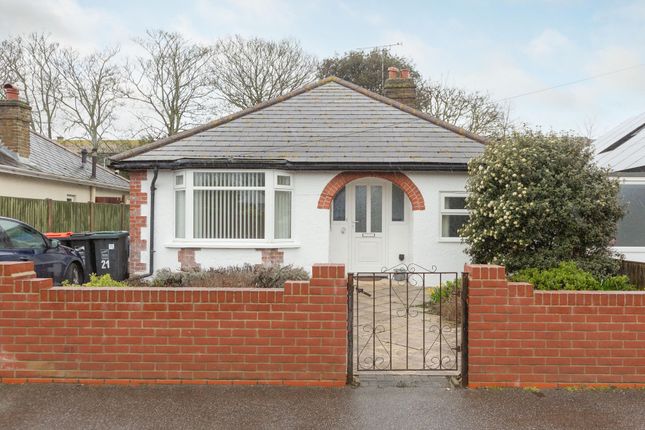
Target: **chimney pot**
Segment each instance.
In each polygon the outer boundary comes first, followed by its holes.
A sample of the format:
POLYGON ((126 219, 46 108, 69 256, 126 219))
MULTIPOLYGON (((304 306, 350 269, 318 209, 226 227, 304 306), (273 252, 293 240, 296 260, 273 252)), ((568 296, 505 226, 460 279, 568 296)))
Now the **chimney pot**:
POLYGON ((3 85, 4 91, 5 91, 5 95, 7 100, 19 100, 19 90, 11 84, 9 83, 3 85))
POLYGON ((383 95, 400 103, 414 108, 418 108, 418 104, 416 90, 416 85, 410 75, 410 69, 401 69, 400 72, 400 77, 398 73, 399 71, 396 67, 388 67, 388 79, 384 82, 383 95))
POLYGON ((88 153, 87 149, 83 148, 81 151, 81 157, 82 165, 85 165, 87 161, 87 157, 88 153))

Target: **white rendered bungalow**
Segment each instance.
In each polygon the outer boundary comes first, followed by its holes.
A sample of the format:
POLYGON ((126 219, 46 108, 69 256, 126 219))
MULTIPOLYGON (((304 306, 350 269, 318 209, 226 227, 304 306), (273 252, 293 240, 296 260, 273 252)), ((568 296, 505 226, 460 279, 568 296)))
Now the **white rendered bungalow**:
POLYGON ((118 155, 112 160, 112 166, 131 172, 131 273, 149 273, 161 268, 214 267, 247 263, 293 264, 308 268, 314 263, 344 263, 350 271, 378 271, 404 262, 445 271, 461 271, 467 259, 457 231, 468 216, 464 206, 468 160, 484 151, 483 139, 412 108, 416 105, 415 86, 407 71, 391 70, 385 85, 387 98, 332 76, 254 107, 118 155))

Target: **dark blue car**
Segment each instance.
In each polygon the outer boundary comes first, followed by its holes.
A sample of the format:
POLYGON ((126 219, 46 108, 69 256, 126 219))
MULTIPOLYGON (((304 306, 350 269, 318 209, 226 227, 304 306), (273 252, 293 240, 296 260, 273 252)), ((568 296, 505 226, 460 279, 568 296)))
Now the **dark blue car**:
POLYGON ((61 245, 57 239, 49 239, 32 227, 19 221, 10 218, 0 217, 0 261, 33 261, 38 278, 52 278, 55 284, 59 284, 66 280, 74 284, 81 284, 84 278, 82 261, 79 253, 72 249, 61 245))

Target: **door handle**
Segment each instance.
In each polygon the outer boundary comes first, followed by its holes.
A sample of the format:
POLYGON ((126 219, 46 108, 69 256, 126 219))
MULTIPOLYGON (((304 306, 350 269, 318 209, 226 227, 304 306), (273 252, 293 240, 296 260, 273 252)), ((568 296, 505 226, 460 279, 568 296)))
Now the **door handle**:
POLYGON ((32 261, 27 257, 20 257, 19 260, 22 261, 32 261))

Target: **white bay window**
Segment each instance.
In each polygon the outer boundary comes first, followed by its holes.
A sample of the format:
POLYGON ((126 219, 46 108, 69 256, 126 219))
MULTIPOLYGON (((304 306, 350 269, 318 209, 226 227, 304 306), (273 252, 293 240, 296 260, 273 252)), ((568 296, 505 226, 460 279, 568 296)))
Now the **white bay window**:
POLYGON ((184 171, 175 174, 175 238, 179 240, 191 240, 202 243, 235 242, 262 242, 291 240, 292 204, 292 179, 290 175, 268 171, 184 171))

